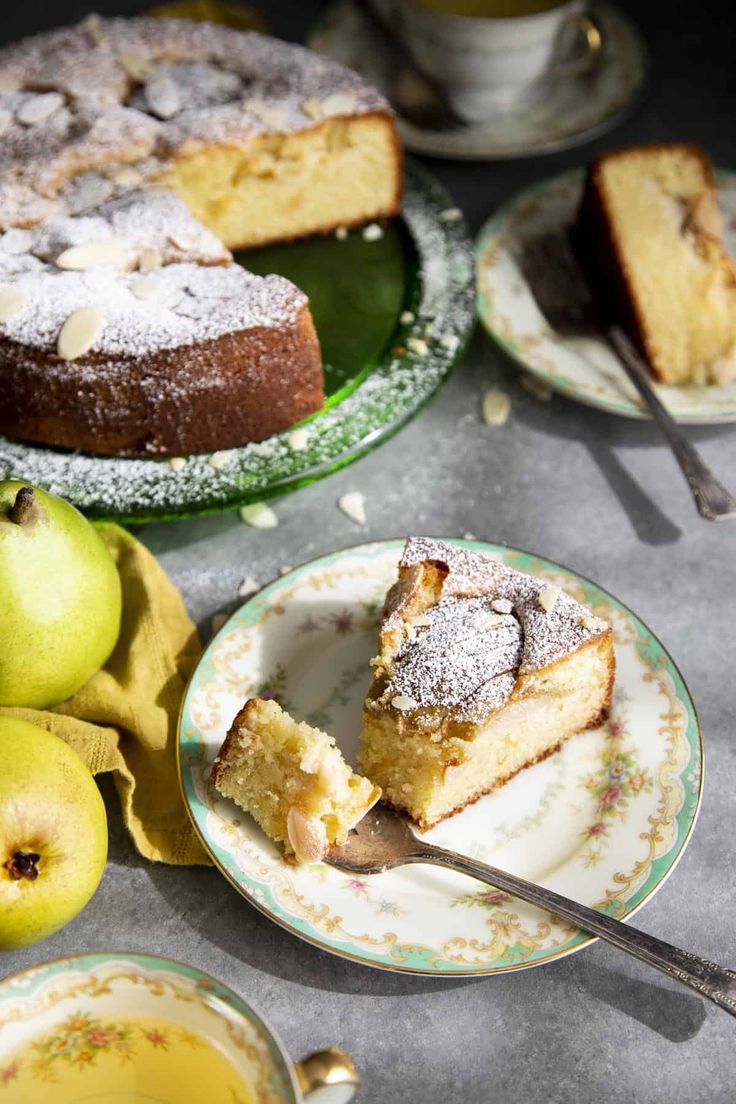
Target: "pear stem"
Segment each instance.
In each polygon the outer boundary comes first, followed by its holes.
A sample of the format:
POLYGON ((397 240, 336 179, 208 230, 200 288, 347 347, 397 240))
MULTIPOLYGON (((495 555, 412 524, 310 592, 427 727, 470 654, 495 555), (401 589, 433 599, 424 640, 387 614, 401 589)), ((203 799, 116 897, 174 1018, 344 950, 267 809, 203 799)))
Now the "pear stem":
POLYGON ((33 488, 27 486, 21 488, 17 493, 14 503, 10 508, 7 515, 9 520, 13 523, 19 525, 29 524, 37 516, 39 508, 36 496, 33 488))

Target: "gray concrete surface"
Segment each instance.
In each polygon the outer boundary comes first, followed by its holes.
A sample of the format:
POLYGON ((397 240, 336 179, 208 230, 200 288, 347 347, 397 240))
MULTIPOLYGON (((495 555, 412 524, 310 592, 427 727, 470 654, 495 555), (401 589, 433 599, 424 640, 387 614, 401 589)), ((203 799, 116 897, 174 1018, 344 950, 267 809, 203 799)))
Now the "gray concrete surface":
MULTIPOLYGON (((528 396, 480 331, 451 382, 419 419, 376 453, 330 479, 275 503, 281 525, 268 533, 248 529, 233 515, 149 527, 140 535, 164 563, 201 626, 235 602, 238 582, 248 573, 265 582, 281 567, 356 541, 413 532, 478 535, 536 551, 593 577, 633 607, 659 634, 682 668, 700 711, 706 743, 706 789, 699 825, 675 875, 636 920, 641 927, 724 964, 736 963, 733 798, 736 764, 733 699, 736 523, 709 524, 697 518, 675 464, 653 428, 597 413, 558 398, 545 405, 528 396), (484 388, 499 378, 512 394, 513 413, 507 426, 490 430, 481 423, 477 407, 484 388), (354 488, 366 495, 368 524, 360 531, 335 507, 339 495, 354 488)), ((365 1075, 361 1102, 567 1104, 574 1102, 725 1104, 735 1098, 734 1023, 727 1015, 601 944, 545 968, 480 980, 429 980, 382 973, 338 960, 288 936, 249 907, 214 870, 155 867, 136 857, 111 802, 111 858, 100 889, 90 906, 63 931, 43 944, 2 958, 0 975, 43 959, 97 948, 136 949, 180 957, 224 978, 267 1014, 294 1056, 335 1041, 351 1050, 365 1075)), ((702 140, 722 164, 736 163, 732 127, 736 89, 729 22, 690 3, 630 5, 656 46, 651 91, 630 120, 593 146, 558 156, 503 165, 432 165, 476 224, 517 187, 585 160, 595 148, 642 139, 676 137, 702 140)), ((721 427, 689 431, 723 480, 736 489, 736 429, 721 427)), ((33 0, 2 20, 6 38, 83 13, 85 4, 50 5, 33 0)), ((297 38, 315 5, 267 5, 274 27, 297 38)), ((105 4, 107 10, 134 10, 135 5, 105 4)))

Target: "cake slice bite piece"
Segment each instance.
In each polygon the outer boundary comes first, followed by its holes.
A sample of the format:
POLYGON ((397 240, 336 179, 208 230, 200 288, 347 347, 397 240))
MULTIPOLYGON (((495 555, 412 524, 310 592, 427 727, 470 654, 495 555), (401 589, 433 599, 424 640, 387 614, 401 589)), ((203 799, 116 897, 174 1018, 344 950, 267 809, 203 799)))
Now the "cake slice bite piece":
POLYGON ((365 703, 359 768, 383 789, 383 801, 406 813, 425 830, 507 781, 521 769, 543 759, 574 734, 603 722, 610 704, 615 667, 611 628, 557 586, 513 569, 490 556, 434 540, 417 538, 407 541, 396 582, 387 595, 381 627, 381 651, 373 662, 374 678, 365 703))
POLYGON ((305 723, 297 723, 273 700, 249 699, 234 720, 213 766, 211 780, 218 792, 232 800, 251 815, 270 838, 284 845, 285 853, 300 862, 319 862, 331 846, 344 844, 349 833, 381 796, 381 791, 367 779, 355 773, 345 761, 333 738, 305 723))

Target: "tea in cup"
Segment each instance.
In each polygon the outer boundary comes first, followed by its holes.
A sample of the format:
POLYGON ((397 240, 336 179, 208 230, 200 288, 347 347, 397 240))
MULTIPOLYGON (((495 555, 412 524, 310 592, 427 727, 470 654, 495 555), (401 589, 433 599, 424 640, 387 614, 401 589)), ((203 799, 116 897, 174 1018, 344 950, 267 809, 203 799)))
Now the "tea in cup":
POLYGON ((193 967, 170 960, 142 954, 95 953, 47 962, 0 982, 0 1098, 4 1104, 21 1104, 53 1098, 54 1104, 103 1104, 114 1097, 133 1104, 155 1101, 165 1104, 257 1104, 265 1100, 280 1104, 303 1104, 316 1089, 322 1104, 348 1104, 359 1082, 355 1067, 345 1053, 333 1047, 295 1064, 260 1015, 230 988, 193 967))

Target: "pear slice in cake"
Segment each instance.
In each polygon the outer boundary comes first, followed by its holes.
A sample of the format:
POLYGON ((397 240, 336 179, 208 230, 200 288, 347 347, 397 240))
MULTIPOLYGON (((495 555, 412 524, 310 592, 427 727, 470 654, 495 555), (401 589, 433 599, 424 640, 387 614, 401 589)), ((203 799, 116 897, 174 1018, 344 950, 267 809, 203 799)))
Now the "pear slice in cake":
POLYGON ((211 780, 218 791, 249 812, 267 835, 284 846, 285 852, 300 862, 321 861, 330 846, 344 844, 349 832, 380 797, 381 790, 351 770, 331 737, 305 723, 296 723, 274 700, 249 699, 235 718, 213 766, 211 780))
POLYGON ((520 770, 546 757, 572 735, 602 722, 610 705, 615 667, 611 628, 560 588, 513 569, 487 555, 429 539, 417 538, 407 541, 396 582, 387 595, 381 629, 381 652, 373 662, 373 680, 365 703, 359 767, 383 792, 383 800, 408 815, 423 828, 430 827, 510 779, 520 770))

